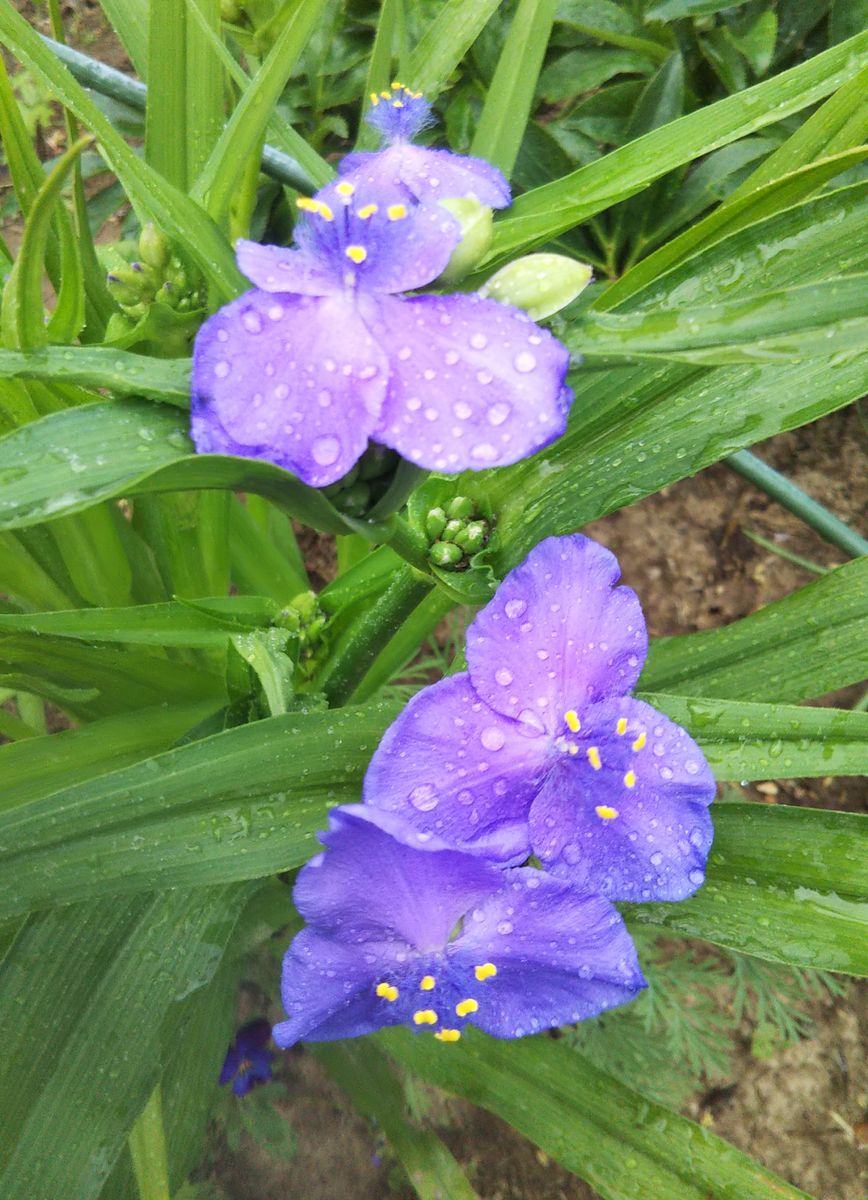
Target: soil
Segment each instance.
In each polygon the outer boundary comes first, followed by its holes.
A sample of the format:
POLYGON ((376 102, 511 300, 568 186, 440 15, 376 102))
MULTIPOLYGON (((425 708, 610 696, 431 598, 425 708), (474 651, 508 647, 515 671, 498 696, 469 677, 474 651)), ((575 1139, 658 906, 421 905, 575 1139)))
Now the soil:
MULTIPOLYGON (((751 541, 746 531, 761 535, 778 547, 828 568, 844 561, 841 553, 725 466, 716 466, 587 527, 587 532, 613 549, 622 564, 625 580, 639 592, 653 637, 725 625, 808 583, 815 575, 751 541)), ((736 1054, 731 1078, 692 1097, 684 1111, 819 1200, 863 1200, 860 1165, 868 1118, 868 1080, 864 1052, 868 988, 856 984, 845 1002, 816 1005, 813 1036, 762 1061, 751 1056, 749 1028, 734 1033, 736 1054)), ((354 1110, 309 1054, 301 1050, 284 1056, 280 1072, 288 1097, 278 1105, 297 1140, 298 1150, 290 1164, 273 1160, 247 1137, 234 1155, 214 1143, 220 1157, 206 1176, 227 1200, 400 1200, 414 1196, 376 1133, 354 1110)), ((456 1100, 434 1095, 426 1117, 464 1167, 481 1200, 594 1200, 595 1193, 493 1115, 456 1100)), ((756 447, 756 452, 847 522, 858 526, 866 509, 865 419, 855 407, 756 447)), ((865 811, 865 788, 853 778, 815 781, 770 780, 745 790, 753 800, 865 811)), ((130 69, 126 57, 106 29, 96 2, 66 3, 71 43, 122 69, 130 69)), ((333 573, 334 551, 324 539, 306 538, 304 544, 313 575, 322 582, 333 573)), ((13 5, 45 31, 44 8, 21 0, 13 5)), ((853 687, 821 701, 849 708, 859 699, 862 689, 853 687)))

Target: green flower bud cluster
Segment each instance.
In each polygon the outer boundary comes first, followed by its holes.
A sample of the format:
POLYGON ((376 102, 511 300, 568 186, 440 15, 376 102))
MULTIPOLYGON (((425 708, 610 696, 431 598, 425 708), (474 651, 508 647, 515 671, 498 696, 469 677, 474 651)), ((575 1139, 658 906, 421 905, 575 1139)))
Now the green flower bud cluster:
POLYGON ((464 570, 469 564, 469 559, 487 544, 490 533, 490 523, 477 513, 474 502, 469 497, 457 496, 444 508, 439 506, 429 510, 425 520, 425 531, 431 542, 428 553, 429 561, 437 567, 454 570, 464 570))
POLYGON ((173 255, 165 236, 151 223, 143 228, 137 244, 120 242, 111 248, 115 258, 107 275, 108 290, 126 315, 134 319, 144 316, 152 302, 160 302, 182 314, 202 307, 204 300, 197 280, 191 280, 185 267, 179 258, 173 255))
POLYGON ((338 510, 352 517, 362 517, 385 492, 391 481, 397 461, 396 452, 372 443, 358 461, 342 479, 322 489, 324 493, 338 510))
POLYGON ((312 591, 306 591, 297 595, 283 608, 274 621, 275 626, 288 630, 298 638, 298 667, 304 677, 310 676, 325 652, 325 631, 327 616, 320 606, 316 594, 312 591))

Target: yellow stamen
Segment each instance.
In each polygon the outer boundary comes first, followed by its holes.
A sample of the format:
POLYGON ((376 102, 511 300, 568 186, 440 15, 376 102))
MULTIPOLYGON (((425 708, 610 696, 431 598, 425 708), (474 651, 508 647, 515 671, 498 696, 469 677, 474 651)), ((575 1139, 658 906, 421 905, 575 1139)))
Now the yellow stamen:
POLYGON ((377 985, 376 994, 379 998, 384 998, 391 1002, 397 1000, 399 993, 398 988, 386 982, 382 982, 377 985))
POLYGON ((587 749, 586 753, 589 761, 594 770, 600 770, 602 765, 599 750, 595 745, 587 749))
POLYGON ((371 203, 357 210, 357 215, 360 219, 365 220, 369 219, 372 216, 378 211, 378 205, 375 203, 371 203))
POLYGON ((477 980, 481 982, 493 977, 497 975, 497 967, 492 963, 489 962, 475 967, 475 975, 477 980))
POLYGON ((383 90, 379 94, 382 99, 389 100, 392 98, 390 92, 383 90))
POLYGON ((354 185, 346 181, 342 181, 336 185, 335 190, 337 194, 343 197, 351 197, 355 191, 354 185))
POLYGON ((331 222, 334 218, 332 210, 325 202, 318 202, 318 212, 321 217, 327 221, 331 222))
POLYGON ((438 1019, 437 1013, 433 1010, 418 1010, 413 1015, 413 1020, 416 1025, 421 1025, 425 1024, 432 1025, 437 1023, 438 1019))
POLYGON ((612 820, 618 817, 619 813, 615 808, 605 805, 601 805, 595 807, 595 812, 602 820, 612 820))
POLYGON ((636 776, 634 771, 630 770, 624 776, 623 782, 627 788, 634 788, 636 781, 636 776))
POLYGON ((460 1031, 455 1029, 444 1029, 435 1033, 434 1037, 438 1040, 451 1043, 456 1042, 460 1039, 461 1035, 460 1031))
POLYGON ((393 107, 400 109, 404 107, 403 101, 399 100, 393 100, 393 107))
POLYGON ((628 722, 626 718, 622 717, 618 721, 616 727, 617 734, 622 736, 626 733, 628 722))
POLYGON ((407 215, 407 208, 402 204, 395 204, 389 206, 387 209, 387 216, 389 220, 394 221, 404 219, 407 215))
POLYGON ((296 204, 299 209, 308 212, 315 213, 319 213, 319 203, 311 198, 307 197, 300 197, 296 199, 296 204))
POLYGON ((400 82, 394 79, 391 84, 391 88, 396 90, 403 89, 404 85, 400 82))
POLYGON ((462 1001, 457 1004, 455 1010, 458 1016, 464 1017, 477 1011, 479 1006, 477 1001, 471 997, 462 1001))
POLYGON ((647 741, 646 733, 642 731, 632 744, 632 749, 637 752, 641 750, 645 745, 647 741))
POLYGON ((370 100, 373 106, 378 106, 380 98, 376 92, 370 92, 370 100))
POLYGON ((576 711, 571 709, 564 713, 564 719, 569 729, 573 733, 578 733, 581 728, 581 723, 576 711))
POLYGON ((435 978, 430 975, 426 975, 421 979, 419 986, 420 990, 431 991, 435 986, 435 978))
POLYGON ((358 245, 351 245, 346 247, 345 252, 346 256, 353 262, 358 265, 365 261, 367 257, 367 252, 365 248, 358 245))

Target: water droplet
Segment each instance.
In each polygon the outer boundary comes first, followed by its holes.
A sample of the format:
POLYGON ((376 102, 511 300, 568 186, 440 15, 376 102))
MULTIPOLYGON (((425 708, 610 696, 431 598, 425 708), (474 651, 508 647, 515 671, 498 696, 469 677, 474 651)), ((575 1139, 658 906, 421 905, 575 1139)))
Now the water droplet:
POLYGON ((660 866, 663 861, 663 857, 662 853, 658 851, 654 853, 650 856, 650 861, 652 865, 656 866, 660 866))
POLYGON ((485 749, 492 751, 497 751, 501 749, 505 742, 505 736, 501 729, 495 726, 485 727, 480 736, 480 740, 485 749))
POLYGON ((496 927, 498 933, 505 936, 509 934, 513 931, 513 924, 510 922, 505 920, 498 923, 496 927))
POLYGON ((217 378, 224 379, 230 374, 230 364, 225 359, 217 362, 214 368, 214 373, 217 378))
POLYGON ((694 869, 689 872, 688 878, 691 883, 697 886, 701 885, 704 881, 705 876, 703 871, 698 869, 694 869))
POLYGON ((469 805, 472 801, 472 796, 471 792, 465 789, 458 792, 456 797, 459 803, 463 805, 469 805))
POLYGON ((495 679, 498 684, 505 687, 510 685, 512 682, 514 677, 512 672, 507 667, 500 667, 495 673, 495 679))
POLYGON ((479 332, 472 334, 468 342, 473 349, 482 350, 488 345, 488 340, 486 336, 479 332))
POLYGON ((284 315, 284 308, 279 304, 273 304, 267 309, 268 317, 273 321, 278 321, 282 319, 284 315))
POLYGON ((311 448, 312 457, 319 466, 329 466, 336 462, 340 454, 341 447, 338 439, 332 436, 323 436, 315 439, 311 448))
POLYGON ((512 411, 511 405, 505 402, 499 402, 490 406, 487 412, 487 418, 490 424, 496 427, 502 424, 510 415, 512 411))
POLYGON ((320 407, 326 408, 330 406, 332 401, 332 393, 326 389, 322 389, 317 396, 317 401, 320 407))
POLYGON ((430 811, 436 807, 438 803, 438 798, 432 785, 428 784, 416 786, 409 794, 410 803, 419 811, 424 812, 430 811))
POLYGON ((505 615, 511 619, 516 619, 522 616, 525 612, 527 608, 527 603, 522 599, 516 598, 507 601, 504 607, 505 615))
POLYGON ((513 364, 517 372, 522 373, 527 373, 531 372, 536 368, 537 362, 535 355, 528 351, 522 351, 513 359, 513 364))
POLYGON ((493 376, 488 370, 480 369, 476 374, 477 381, 481 384, 484 385, 490 384, 493 380, 493 376))
POLYGON ((249 309, 242 315, 242 323, 246 331, 252 334, 259 334, 262 330, 262 322, 258 313, 255 310, 249 309))
POLYGON ((469 419, 472 415, 472 407, 466 401, 460 400, 452 404, 452 411, 456 418, 463 420, 469 419))
POLYGON ((497 457, 497 450, 489 443, 482 442, 477 444, 471 448, 470 457, 476 461, 487 462, 494 461, 497 457))

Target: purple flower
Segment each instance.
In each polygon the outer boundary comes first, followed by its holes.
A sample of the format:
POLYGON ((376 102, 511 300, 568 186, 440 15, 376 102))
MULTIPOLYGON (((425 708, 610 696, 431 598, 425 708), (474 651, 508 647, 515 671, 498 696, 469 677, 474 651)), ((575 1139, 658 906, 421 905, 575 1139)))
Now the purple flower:
POLYGON ((268 1021, 260 1017, 242 1027, 228 1051, 219 1078, 220 1086, 232 1082, 232 1091, 238 1096, 244 1096, 255 1086, 269 1082, 272 1078, 272 1064, 275 1054, 266 1047, 271 1038, 271 1029, 268 1021))
POLYGON ((447 150, 413 146, 410 140, 433 121, 430 105, 419 92, 413 92, 396 81, 390 92, 371 93, 372 107, 364 119, 382 135, 386 148, 377 153, 359 152, 345 156, 339 167, 339 174, 350 181, 376 186, 401 186, 420 202, 457 198, 472 198, 491 208, 507 207, 511 201, 510 187, 501 172, 483 159, 455 154, 447 150))
POLYGON ((468 1020, 494 1036, 512 1038, 588 1017, 631 999, 645 985, 632 942, 619 915, 605 899, 580 895, 575 888, 531 868, 504 870, 482 860, 444 847, 435 837, 421 851, 393 837, 396 821, 360 804, 332 811, 329 832, 321 837, 328 849, 303 868, 296 883, 294 902, 309 924, 289 946, 283 965, 282 996, 288 1019, 274 1028, 274 1040, 284 1049, 301 1039, 316 1041, 361 1036, 385 1026, 405 1024, 445 1041, 456 1041, 468 1020))
POLYGON ((345 475, 372 438, 421 466, 449 473, 509 464, 527 456, 562 434, 572 393, 563 384, 569 361, 567 349, 518 309, 473 295, 398 297, 392 293, 422 287, 442 272, 460 235, 457 221, 439 205, 406 204, 382 188, 364 193, 342 180, 304 203, 295 250, 239 242, 238 265, 257 287, 218 311, 199 329, 194 348, 191 434, 198 450, 264 459, 287 468, 308 484, 324 487, 345 475))
POLYGON ((626 586, 614 587, 621 573, 613 553, 587 538, 579 535, 544 540, 504 581, 467 631, 467 673, 457 674, 419 692, 386 733, 368 769, 364 792, 366 803, 401 815, 421 841, 434 835, 459 849, 512 865, 536 854, 546 870, 615 901, 680 900, 701 886, 713 832, 707 807, 715 795, 715 781, 701 751, 684 730, 646 703, 627 696, 639 677, 648 647, 645 623, 636 594, 626 586))

